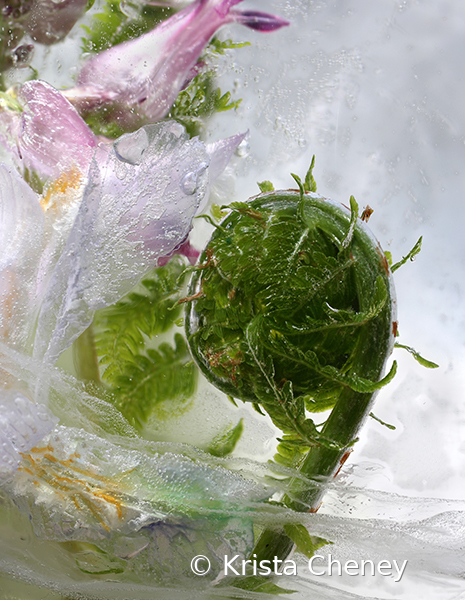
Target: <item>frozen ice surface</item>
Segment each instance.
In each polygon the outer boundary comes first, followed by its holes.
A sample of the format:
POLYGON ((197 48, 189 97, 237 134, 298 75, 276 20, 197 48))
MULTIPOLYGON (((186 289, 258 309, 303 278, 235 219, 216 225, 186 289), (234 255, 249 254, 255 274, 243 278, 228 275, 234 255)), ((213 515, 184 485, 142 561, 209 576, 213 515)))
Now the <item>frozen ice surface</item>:
POLYGON ((22 459, 20 454, 29 451, 48 434, 52 431, 58 420, 45 405, 33 403, 24 394, 10 390, 0 390, 0 482, 9 479, 17 469, 22 459))

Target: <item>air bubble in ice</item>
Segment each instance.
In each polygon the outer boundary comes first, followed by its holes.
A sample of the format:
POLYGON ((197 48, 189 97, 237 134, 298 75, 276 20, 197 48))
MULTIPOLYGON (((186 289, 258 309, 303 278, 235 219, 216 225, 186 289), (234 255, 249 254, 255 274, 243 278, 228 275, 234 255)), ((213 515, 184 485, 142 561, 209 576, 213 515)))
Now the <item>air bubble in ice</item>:
POLYGON ((114 144, 114 149, 117 156, 121 161, 134 165, 139 165, 142 161, 143 155, 149 144, 149 140, 148 135, 145 129, 142 128, 134 133, 126 134, 120 137, 114 144))
POLYGON ((120 10, 123 14, 131 19, 137 19, 140 15, 139 16, 139 11, 136 4, 131 3, 126 0, 122 0, 119 5, 120 10))
POLYGON ((197 184, 198 178, 197 173, 193 172, 188 172, 183 178, 181 182, 181 188, 186 195, 193 195, 197 188, 197 184))
POLYGON ((183 192, 187 195, 193 195, 197 191, 199 184, 199 180, 208 167, 207 163, 202 163, 195 172, 190 172, 186 174, 183 178, 181 182, 181 188, 183 192))
POLYGON ((242 158, 248 156, 250 149, 250 145, 247 139, 244 139, 238 146, 235 152, 236 155, 242 158))

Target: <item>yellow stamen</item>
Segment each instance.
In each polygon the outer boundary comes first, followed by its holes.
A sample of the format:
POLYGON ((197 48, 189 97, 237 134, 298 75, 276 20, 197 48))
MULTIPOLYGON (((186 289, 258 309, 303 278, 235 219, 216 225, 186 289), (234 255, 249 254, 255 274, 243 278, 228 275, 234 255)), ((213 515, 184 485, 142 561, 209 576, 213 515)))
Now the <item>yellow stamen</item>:
MULTIPOLYGON (((125 508, 122 500, 118 497, 120 493, 115 489, 115 479, 99 475, 76 464, 75 460, 81 457, 78 453, 74 453, 66 460, 58 459, 52 446, 40 447, 35 447, 28 454, 24 453, 20 454, 26 463, 19 467, 21 471, 31 476, 35 485, 39 485, 36 480, 53 488, 57 496, 64 501, 71 501, 79 511, 88 509, 93 516, 106 531, 110 531, 109 516, 107 510, 111 507, 115 509, 119 520, 124 518, 125 508)), ((120 481, 127 473, 124 473, 116 479, 120 481)))
POLYGON ((78 191, 82 183, 82 172, 75 166, 69 170, 64 172, 55 180, 47 185, 40 202, 44 212, 51 209, 57 210, 63 202, 63 196, 71 191, 78 191))

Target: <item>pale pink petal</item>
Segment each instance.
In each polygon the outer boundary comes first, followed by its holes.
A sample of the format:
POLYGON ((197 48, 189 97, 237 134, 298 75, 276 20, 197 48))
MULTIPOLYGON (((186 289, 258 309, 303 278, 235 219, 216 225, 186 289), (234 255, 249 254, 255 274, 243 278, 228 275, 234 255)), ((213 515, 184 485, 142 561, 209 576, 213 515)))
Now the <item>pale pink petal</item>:
POLYGON ((43 81, 34 80, 26 83, 22 86, 19 96, 24 105, 19 131, 19 151, 25 167, 36 171, 43 176, 56 178, 64 171, 76 166, 83 172, 87 172, 97 141, 96 137, 69 101, 57 90, 43 81))
POLYGON ((235 151, 248 134, 248 130, 244 133, 235 135, 218 141, 213 143, 207 144, 207 151, 210 158, 210 183, 213 183, 217 178, 225 169, 235 151))
POLYGON ((124 105, 150 121, 160 120, 167 114, 180 91, 188 80, 206 45, 220 27, 235 21, 261 31, 273 31, 289 23, 283 19, 263 13, 230 9, 243 0, 196 0, 183 10, 165 21, 153 30, 138 38, 108 49, 90 60, 81 70, 78 80, 78 91, 70 90, 67 95, 71 99, 75 98, 78 106, 82 108, 95 106, 96 96, 100 88, 102 103, 112 96, 115 103, 124 105), (86 90, 90 93, 86 102, 85 94, 86 90))
POLYGON ((208 190, 208 172, 209 158, 205 145, 197 139, 189 139, 182 126, 173 122, 163 122, 124 136, 111 145, 103 145, 97 148, 84 197, 66 245, 51 277, 38 320, 34 349, 34 355, 53 363, 59 355, 91 322, 95 310, 115 302, 131 289, 156 264, 159 258, 169 255, 185 241, 190 230, 195 213, 208 190))
POLYGON ((37 263, 42 251, 44 224, 44 215, 35 194, 14 169, 0 164, 0 339, 8 339, 10 346, 19 349, 26 349, 31 338, 40 301, 36 292, 37 263))

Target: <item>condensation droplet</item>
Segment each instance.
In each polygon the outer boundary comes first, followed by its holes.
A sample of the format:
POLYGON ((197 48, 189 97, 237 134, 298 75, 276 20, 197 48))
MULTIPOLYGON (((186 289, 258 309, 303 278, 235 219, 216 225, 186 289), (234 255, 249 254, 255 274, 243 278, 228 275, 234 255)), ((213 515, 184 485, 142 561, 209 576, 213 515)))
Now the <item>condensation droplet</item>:
POLYGON ((198 180, 197 173, 193 172, 188 172, 183 178, 181 182, 181 188, 183 192, 187 195, 193 195, 197 188, 197 182, 198 180))
POLYGON ((122 0, 119 5, 121 12, 126 16, 131 19, 138 19, 140 15, 140 11, 136 3, 129 2, 126 0, 122 0))
POLYGON ((243 158, 249 155, 250 147, 248 140, 244 139, 238 146, 236 149, 235 154, 240 157, 243 158))
POLYGON ((113 145, 117 157, 122 161, 134 165, 141 164, 143 155, 149 144, 149 140, 148 135, 145 129, 143 127, 134 133, 122 135, 113 145))

